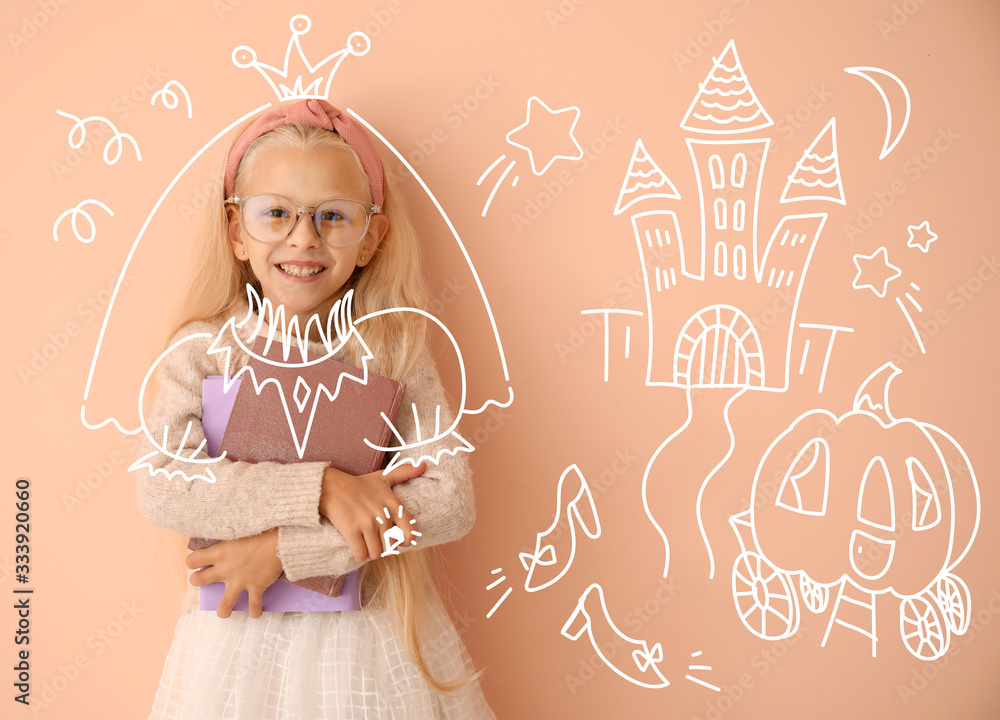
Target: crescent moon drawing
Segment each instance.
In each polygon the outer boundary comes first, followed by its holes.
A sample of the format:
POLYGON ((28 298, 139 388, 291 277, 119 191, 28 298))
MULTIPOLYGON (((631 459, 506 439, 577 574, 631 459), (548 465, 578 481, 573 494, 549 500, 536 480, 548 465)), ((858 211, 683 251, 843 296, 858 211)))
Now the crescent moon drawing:
POLYGON ((907 126, 910 114, 911 105, 908 90, 902 81, 892 73, 879 68, 859 66, 845 68, 845 72, 865 78, 877 89, 885 105, 887 116, 887 128, 882 150, 879 156, 880 160, 887 156, 894 148, 901 138, 907 126), (887 78, 895 83, 902 92, 905 102, 905 111, 901 124, 894 129, 893 111, 884 83, 887 78))

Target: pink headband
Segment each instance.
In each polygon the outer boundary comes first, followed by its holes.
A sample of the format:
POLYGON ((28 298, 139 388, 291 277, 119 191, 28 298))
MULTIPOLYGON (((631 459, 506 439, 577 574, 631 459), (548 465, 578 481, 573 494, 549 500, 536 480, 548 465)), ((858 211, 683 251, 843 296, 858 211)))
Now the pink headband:
POLYGON ((371 187, 374 204, 383 206, 385 198, 385 180, 381 158, 375 146, 362 125, 324 100, 308 99, 290 105, 277 107, 267 112, 251 124, 240 136, 228 156, 225 175, 225 190, 227 198, 233 194, 236 173, 243 156, 247 149, 257 138, 281 125, 299 123, 337 132, 358 155, 371 187))

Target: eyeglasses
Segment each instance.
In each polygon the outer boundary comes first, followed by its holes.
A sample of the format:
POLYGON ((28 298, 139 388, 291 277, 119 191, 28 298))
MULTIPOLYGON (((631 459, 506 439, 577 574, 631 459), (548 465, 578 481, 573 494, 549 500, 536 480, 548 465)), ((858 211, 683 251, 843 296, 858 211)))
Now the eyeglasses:
POLYGON ((288 198, 277 194, 255 194, 244 196, 230 196, 224 203, 239 205, 244 228, 253 240, 265 243, 274 243, 282 241, 289 237, 302 214, 310 215, 317 234, 327 246, 335 248, 351 247, 361 241, 367 232, 372 215, 380 213, 381 209, 378 205, 340 198, 326 200, 314 206, 300 206, 288 198))

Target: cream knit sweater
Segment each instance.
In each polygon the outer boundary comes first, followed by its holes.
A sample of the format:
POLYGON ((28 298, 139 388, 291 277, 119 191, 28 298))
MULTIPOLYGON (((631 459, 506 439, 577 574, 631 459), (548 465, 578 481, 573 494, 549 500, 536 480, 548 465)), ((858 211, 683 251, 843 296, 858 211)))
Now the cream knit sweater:
MULTIPOLYGON (((315 576, 345 574, 360 567, 342 534, 318 511, 324 463, 308 462, 290 464, 236 462, 223 459, 208 466, 179 461, 159 452, 144 436, 143 455, 154 453, 149 464, 166 472, 135 471, 139 506, 147 521, 186 536, 224 540, 245 537, 278 527, 278 553, 288 580, 294 581, 315 576), (189 480, 174 471, 202 472, 209 466, 217 481, 189 480)), ((180 345, 162 360, 157 370, 159 393, 145 425, 158 440, 169 427, 169 449, 185 457, 199 446, 204 438, 201 423, 202 381, 206 376, 227 374, 226 352, 206 354, 223 325, 201 320, 183 327, 167 346, 187 337, 203 334, 180 345), (194 421, 182 446, 187 452, 176 449, 189 421, 194 421)), ((438 463, 428 463, 425 475, 397 485, 392 489, 417 522, 420 548, 459 539, 470 530, 475 517, 470 472, 466 452, 451 453, 461 442, 450 436, 404 452, 404 457, 440 456, 438 463)), ((440 428, 448 428, 454 419, 429 352, 424 352, 410 376, 398 379, 407 384, 395 427, 407 445, 432 435, 440 405, 440 428)), ((229 375, 246 365, 250 356, 233 341, 229 375)), ((183 609, 197 607, 198 589, 190 585, 183 609)), ((327 353, 322 345, 309 343, 309 352, 321 355, 327 353)), ((248 347, 254 342, 249 330, 242 338, 248 347)), ((257 317, 243 327, 254 328, 257 317)), ((266 322, 258 333, 267 333, 266 322)), ((208 458, 203 450, 196 458, 208 458)))

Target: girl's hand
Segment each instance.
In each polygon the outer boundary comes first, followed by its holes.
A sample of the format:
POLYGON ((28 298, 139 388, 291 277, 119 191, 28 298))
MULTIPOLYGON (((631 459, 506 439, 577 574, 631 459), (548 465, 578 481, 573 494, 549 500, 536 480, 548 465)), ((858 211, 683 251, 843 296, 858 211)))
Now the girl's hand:
POLYGON ((226 583, 226 588, 217 611, 219 618, 228 618, 242 591, 248 592, 250 617, 255 618, 262 616, 262 595, 265 589, 275 582, 282 572, 282 562, 277 556, 278 530, 275 528, 257 535, 238 539, 222 541, 189 554, 184 564, 191 569, 204 568, 190 575, 189 582, 196 587, 222 581, 226 583))
POLYGON ((420 476, 425 472, 426 464, 422 462, 417 467, 407 464, 401 465, 385 475, 379 471, 360 476, 353 476, 329 467, 324 472, 319 510, 340 532, 348 542, 358 562, 377 558, 401 545, 414 545, 419 534, 412 517, 391 489, 395 485, 420 476), (383 536, 393 528, 397 528, 386 540, 386 547, 383 551, 383 536))

